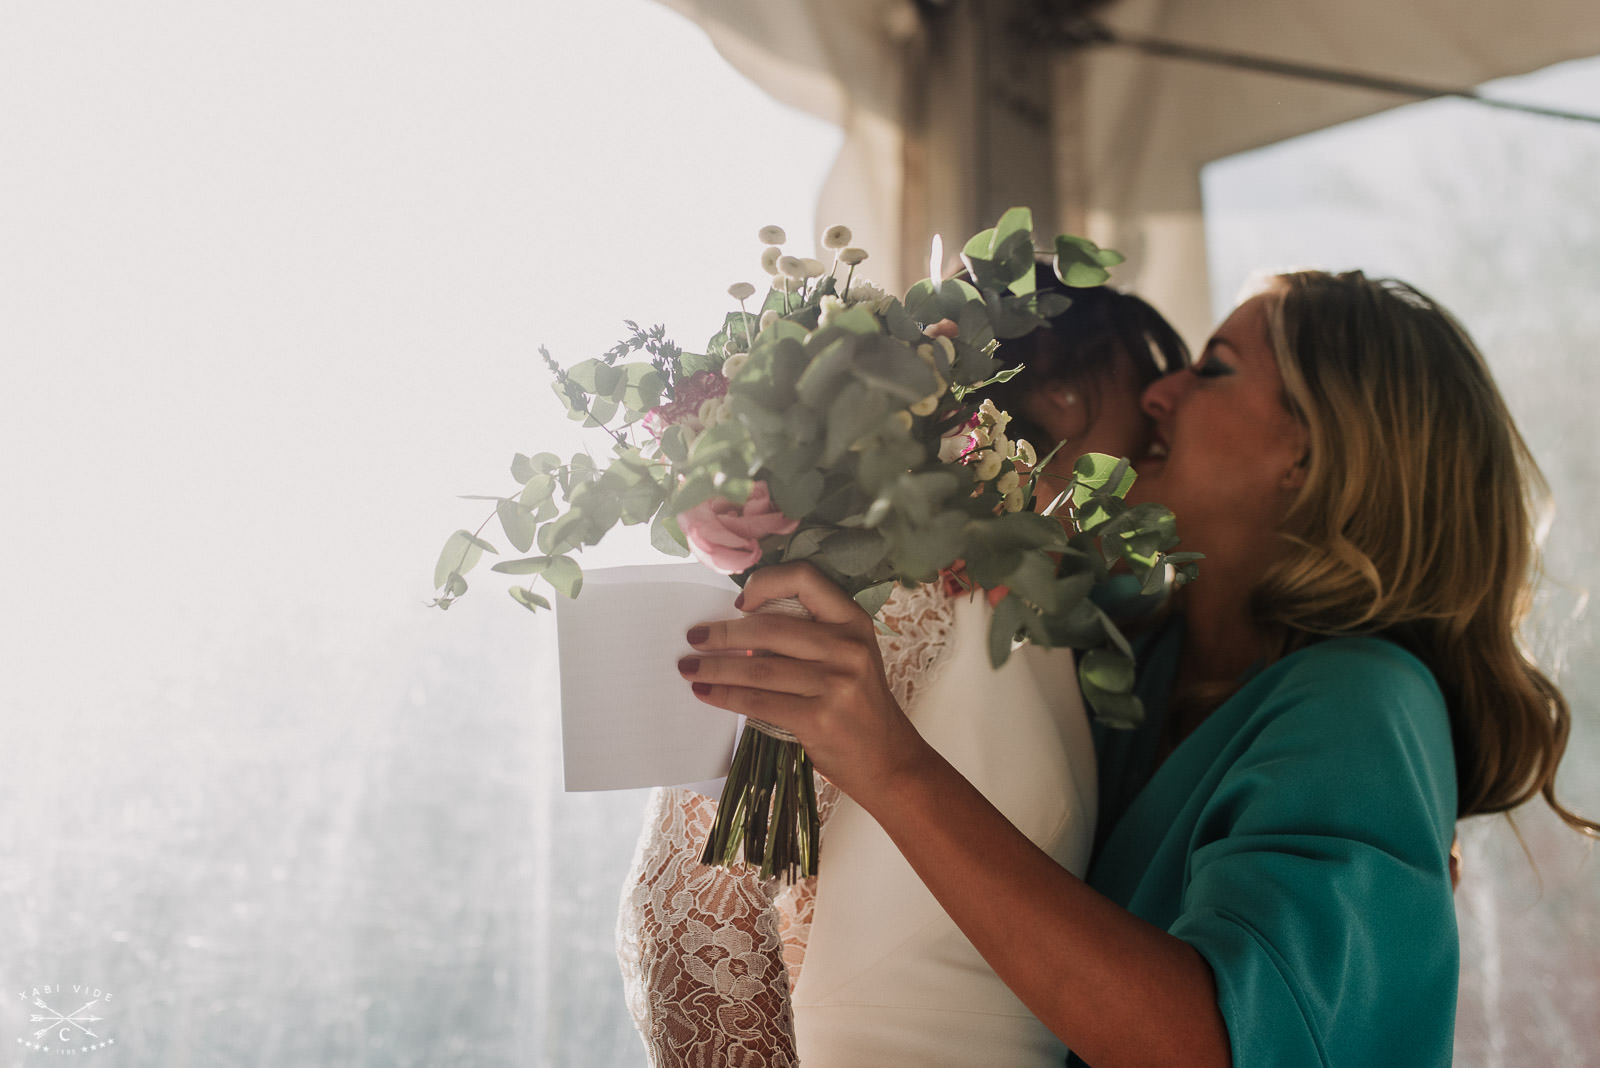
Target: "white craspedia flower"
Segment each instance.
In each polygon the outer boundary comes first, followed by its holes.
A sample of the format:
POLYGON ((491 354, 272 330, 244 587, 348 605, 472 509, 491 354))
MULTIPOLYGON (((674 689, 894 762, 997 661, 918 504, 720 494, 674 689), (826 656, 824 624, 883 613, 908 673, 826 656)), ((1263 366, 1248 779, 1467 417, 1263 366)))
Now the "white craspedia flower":
POLYGON ((972 428, 969 435, 972 443, 975 448, 987 448, 991 442, 991 435, 988 427, 981 423, 977 426, 972 428))
POLYGON ((984 399, 980 406, 979 414, 985 425, 992 427, 996 434, 1002 433, 1012 418, 1007 412, 997 408, 992 399, 984 399))
POLYGON ((956 352, 953 341, 948 336, 940 335, 934 339, 934 343, 942 350, 947 363, 954 364, 956 357, 956 352))
POLYGON ((991 449, 986 449, 978 458, 974 466, 974 473, 976 478, 981 481, 988 481, 995 478, 1000 474, 1003 462, 1000 454, 991 449))
POLYGON ((991 441, 991 446, 997 455, 1001 457, 1009 457, 1011 450, 1011 442, 1003 432, 995 432, 991 441))
POLYGON ((1013 459, 1025 466, 1031 467, 1037 465, 1037 454, 1030 442, 1025 439, 1015 439, 1013 459))
POLYGON ((839 253, 839 261, 848 266, 856 266, 868 259, 868 253, 863 249, 856 247, 845 247, 839 253))
POLYGON ((770 246, 763 250, 761 257, 761 266, 768 275, 779 274, 778 261, 782 254, 781 249, 776 246, 770 246))
POLYGON ((778 312, 773 309, 768 309, 762 312, 759 322, 760 328, 762 331, 769 329, 777 323, 780 317, 778 312))
POLYGON ((834 249, 843 249, 850 244, 853 235, 850 229, 842 225, 837 225, 829 228, 822 237, 822 243, 825 248, 834 249))
POLYGON ((803 275, 807 279, 822 276, 827 270, 827 266, 818 259, 807 257, 801 259, 803 275))
POLYGON ((769 225, 761 228, 758 234, 759 239, 765 244, 774 246, 784 244, 787 239, 786 233, 783 228, 775 225, 769 225))
POLYGON ((932 415, 937 409, 942 392, 931 394, 910 406, 909 411, 912 415, 921 416, 932 415))
POLYGON ((1025 507, 1025 501, 1021 490, 1019 486, 1003 494, 1003 507, 1008 512, 1019 512, 1025 507))
POLYGON ((722 367, 722 373, 725 378, 731 381, 747 364, 749 360, 748 353, 739 352, 728 356, 722 367))
POLYGON ((804 261, 800 258, 787 255, 779 257, 777 264, 780 274, 785 277, 799 280, 805 277, 804 269, 805 269, 804 261))
POLYGON ((819 302, 819 325, 826 325, 837 315, 844 311, 846 306, 843 300, 833 295, 824 295, 819 302))
POLYGON ((995 484, 996 490, 1003 494, 1008 494, 1019 487, 1020 477, 1017 471, 1013 469, 1006 471, 1000 475, 995 484))
POLYGON ((729 295, 734 299, 741 302, 752 297, 755 293, 755 287, 751 284, 747 282, 739 282, 730 286, 728 290, 729 295))

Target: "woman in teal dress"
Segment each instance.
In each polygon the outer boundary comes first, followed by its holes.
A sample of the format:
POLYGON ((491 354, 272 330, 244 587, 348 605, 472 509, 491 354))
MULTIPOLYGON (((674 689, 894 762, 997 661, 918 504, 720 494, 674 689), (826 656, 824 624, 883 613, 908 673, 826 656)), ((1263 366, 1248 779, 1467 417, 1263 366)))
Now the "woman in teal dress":
POLYGON ((804 566, 760 570, 745 587, 743 607, 798 594, 817 622, 764 615, 708 624, 700 649, 765 649, 769 658, 702 657, 692 682, 702 701, 769 720, 798 734, 821 770, 876 818, 964 932, 1039 1018, 1089 1064, 1442 1064, 1450 1062, 1458 964, 1449 856, 1456 819, 1510 809, 1539 794, 1580 831, 1600 830, 1558 804, 1552 787, 1570 723, 1566 702, 1515 640, 1536 560, 1532 513, 1542 483, 1481 356, 1452 317, 1409 286, 1310 272, 1281 276, 1226 319, 1195 365, 1157 380, 1141 398, 1152 428, 1134 494, 1172 507, 1187 547, 1206 553, 1201 577, 1145 644, 1140 685, 1149 715, 1137 732, 1104 735, 1101 750, 1101 844, 1087 882, 1063 871, 1019 833, 912 730, 883 684, 870 622, 840 593, 804 566))

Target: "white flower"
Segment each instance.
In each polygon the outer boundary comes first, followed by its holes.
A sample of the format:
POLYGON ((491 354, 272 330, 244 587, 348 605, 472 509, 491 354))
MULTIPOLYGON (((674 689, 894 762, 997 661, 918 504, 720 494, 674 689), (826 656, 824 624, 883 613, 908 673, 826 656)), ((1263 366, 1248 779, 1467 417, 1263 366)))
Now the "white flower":
POLYGON ((991 442, 991 436, 988 427, 981 423, 970 431, 970 437, 974 448, 987 448, 991 442))
POLYGON ((863 249, 855 247, 846 247, 839 252, 839 261, 849 266, 855 266, 868 259, 868 253, 863 249))
POLYGON ((997 432, 992 436, 991 443, 992 448, 999 457, 1009 457, 1011 450, 1011 443, 1007 436, 1002 432, 997 432))
POLYGON ((1015 488, 1005 493, 1003 499, 1003 506, 1007 512, 1017 512, 1022 510, 1026 503, 1020 488, 1015 488))
POLYGON ((819 325, 826 325, 837 315, 846 309, 846 304, 835 295, 824 295, 819 302, 819 325))
POLYGON ((1031 443, 1024 439, 1016 439, 1014 443, 1014 453, 1012 458, 1027 467, 1031 467, 1037 464, 1037 455, 1031 443))
POLYGON ((755 294, 755 287, 751 284, 747 282, 739 282, 730 286, 728 290, 729 295, 734 299, 741 302, 751 297, 755 294))
POLYGON ((724 362, 722 368, 722 373, 725 378, 731 381, 748 362, 749 354, 741 352, 730 355, 724 362))
POLYGON ((778 273, 778 260, 782 254, 781 249, 775 246, 770 246, 763 250, 761 258, 761 266, 767 274, 774 275, 778 273))
POLYGON ((861 280, 855 280, 850 285, 847 295, 849 304, 871 303, 875 305, 885 300, 892 299, 884 290, 869 282, 861 280))
POLYGON ((982 452, 974 466, 976 478, 981 481, 988 481, 995 478, 1000 473, 1003 462, 1001 455, 990 448, 982 452))
POLYGON ((992 426, 996 433, 1003 432, 1012 417, 1006 412, 997 408, 991 399, 985 399, 980 406, 979 416, 987 426, 992 426))
POLYGON ((804 261, 797 257, 785 255, 778 258, 777 265, 782 276, 793 279, 799 280, 805 277, 804 261))
POLYGON ((937 409, 943 390, 922 399, 910 406, 909 410, 911 414, 918 416, 927 416, 933 414, 937 409))
POLYGON ((774 246, 784 244, 787 239, 785 231, 781 227, 774 225, 769 225, 761 228, 758 234, 760 240, 765 244, 774 246))
POLYGON ((807 279, 821 276, 827 272, 827 266, 815 258, 806 257, 801 259, 803 275, 807 279))
POLYGON ((1014 468, 1006 471, 1000 475, 995 484, 995 489, 1002 494, 1008 494, 1017 489, 1020 482, 1020 476, 1014 468))
POLYGON ((969 436, 963 431, 946 436, 941 440, 938 457, 941 463, 953 463, 961 459, 965 455, 971 444, 969 436))
POLYGON ((768 309, 762 312, 759 322, 760 330, 764 331, 774 326, 780 317, 778 312, 773 309, 768 309))
POLYGON ((827 229, 822 238, 822 243, 825 248, 834 249, 842 249, 850 244, 852 233, 849 228, 841 225, 837 225, 827 229))
MULTIPOLYGON (((899 410, 894 413, 895 420, 899 423, 903 430, 909 431, 912 426, 912 422, 911 413, 904 410, 899 410)), ((916 413, 919 414, 929 414, 927 413, 916 413)))

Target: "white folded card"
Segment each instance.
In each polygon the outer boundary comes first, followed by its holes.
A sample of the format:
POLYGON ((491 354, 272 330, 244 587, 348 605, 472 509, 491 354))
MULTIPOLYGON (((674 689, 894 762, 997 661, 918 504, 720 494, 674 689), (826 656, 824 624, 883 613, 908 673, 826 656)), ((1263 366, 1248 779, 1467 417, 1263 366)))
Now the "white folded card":
POLYGON ((695 562, 586 569, 579 597, 557 601, 564 786, 568 792, 687 784, 714 795, 720 787, 709 781, 727 775, 740 717, 697 701, 675 666, 679 658, 693 651, 685 639, 686 630, 695 623, 738 617, 733 605, 739 589, 731 580, 695 562))

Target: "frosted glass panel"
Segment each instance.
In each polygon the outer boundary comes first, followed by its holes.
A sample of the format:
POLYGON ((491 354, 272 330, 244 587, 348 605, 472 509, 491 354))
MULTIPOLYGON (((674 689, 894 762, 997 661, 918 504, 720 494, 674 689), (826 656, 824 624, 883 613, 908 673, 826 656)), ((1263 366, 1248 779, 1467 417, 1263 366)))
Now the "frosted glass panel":
POLYGON ((610 348, 630 317, 698 347, 722 319, 728 283, 758 276, 758 227, 773 222, 803 236, 839 133, 771 102, 721 62, 697 28, 648 0, 405 5, 292 1, 261 5, 183 3, 14 5, 0 37, 0 397, 0 555, 9 562, 0 630, 0 1026, 7 1061, 127 1065, 637 1065, 643 1053, 624 1011, 611 943, 617 897, 639 824, 642 794, 561 794, 551 624, 514 605, 486 571, 449 615, 426 609, 434 559, 449 532, 485 517, 463 494, 504 492, 512 452, 577 449, 536 352, 541 343, 566 364, 610 348))

